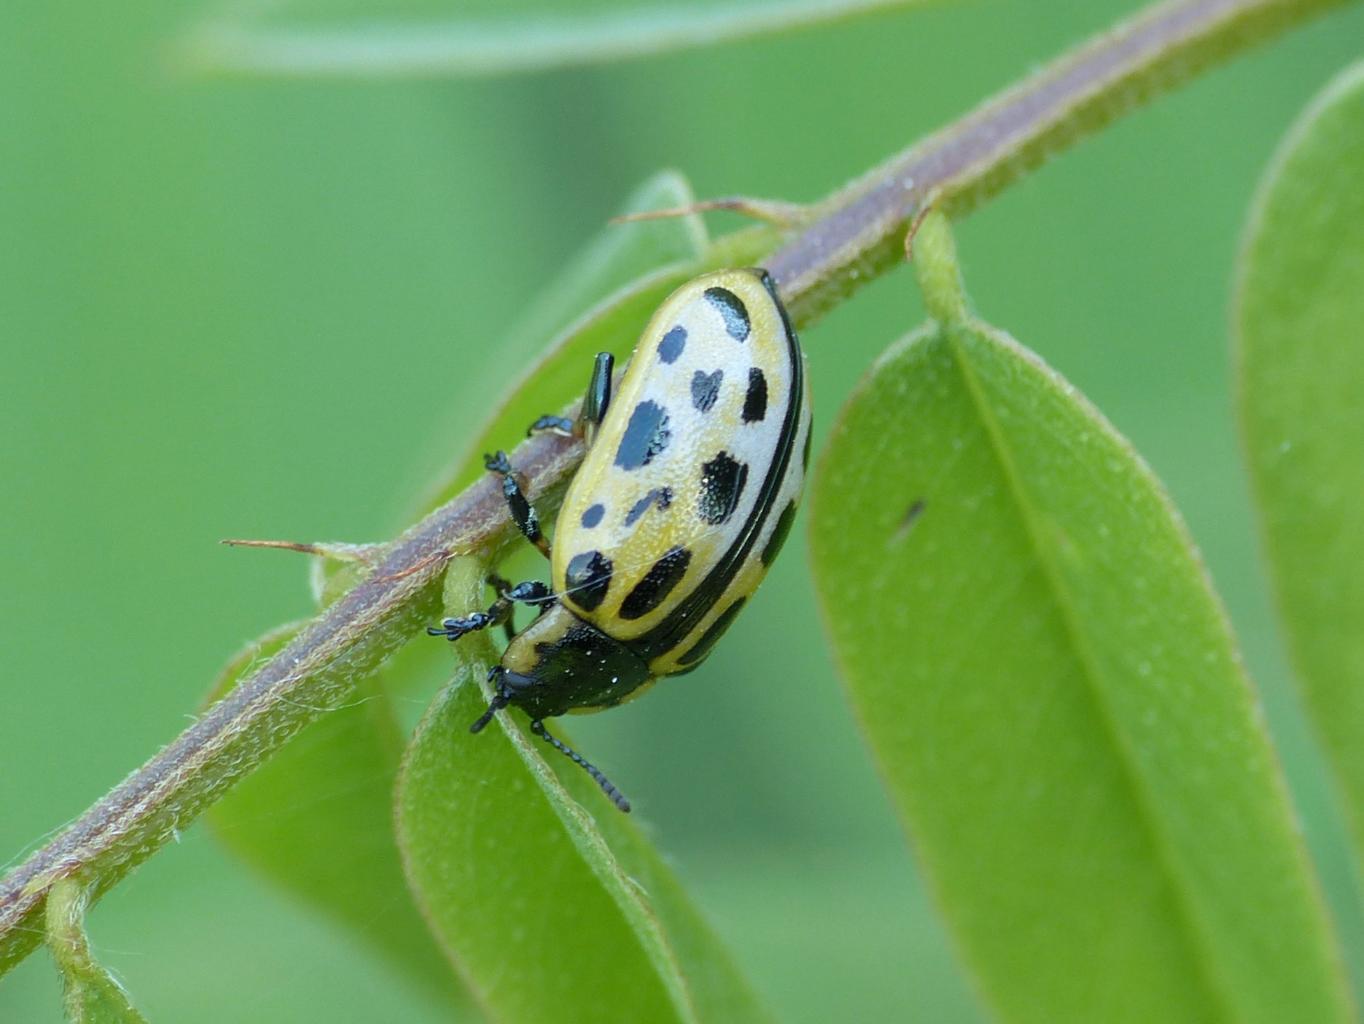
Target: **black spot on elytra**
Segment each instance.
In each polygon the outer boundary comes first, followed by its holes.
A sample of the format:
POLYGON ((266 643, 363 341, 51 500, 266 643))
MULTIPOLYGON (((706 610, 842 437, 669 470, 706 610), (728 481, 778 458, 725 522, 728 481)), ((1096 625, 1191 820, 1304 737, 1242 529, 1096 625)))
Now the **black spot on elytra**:
POLYGON ((620 442, 614 464, 628 470, 637 469, 649 463, 668 446, 671 436, 667 411, 653 401, 645 400, 635 407, 620 442))
POLYGON ((574 604, 586 611, 591 611, 598 607, 606 596, 613 570, 613 563, 599 551, 592 550, 578 554, 571 559, 565 572, 566 594, 574 604))
POLYGON ((712 525, 722 524, 733 514, 745 485, 748 473, 748 465, 739 462, 723 450, 713 459, 703 464, 702 468, 698 506, 698 514, 702 520, 712 525))
POLYGON ((808 469, 811 451, 812 430, 807 430, 806 436, 804 442, 802 456, 802 465, 803 469, 808 469))
POLYGON ((796 513, 796 504, 793 499, 787 506, 781 514, 773 530, 760 555, 761 561, 765 568, 770 566, 781 549, 790 530, 796 513))
POLYGON ((723 378, 723 369, 717 369, 708 375, 700 370, 696 371, 691 382, 691 392, 693 404, 697 410, 704 413, 709 411, 716 401, 723 378))
POLYGON ((631 526, 656 502, 660 510, 665 510, 670 506, 672 499, 672 490, 667 487, 653 489, 635 503, 626 515, 624 522, 625 527, 631 526))
POLYGON ((657 561, 632 589, 621 604, 620 617, 629 620, 637 619, 656 609, 683 578, 691 559, 691 552, 680 546, 674 546, 657 561))
POLYGON ((680 325, 674 327, 666 333, 660 342, 658 348, 659 357, 664 363, 669 364, 674 363, 684 350, 688 337, 686 329, 680 325))
POLYGON ((681 665, 693 665, 707 656, 712 648, 735 618, 746 601, 746 597, 741 597, 730 606, 709 626, 698 640, 678 661, 681 665))
POLYGON ((592 528, 598 525, 603 518, 605 510, 602 504, 598 503, 592 505, 584 511, 581 517, 581 523, 584 528, 592 528))
POLYGON ((748 337, 750 330, 750 320, 745 304, 732 292, 722 287, 711 287, 704 292, 704 296, 720 314, 724 321, 727 333, 735 339, 742 342, 748 337))
POLYGON ((768 399, 768 392, 766 379, 761 369, 754 367, 749 370, 748 386, 742 413, 743 423, 761 422, 765 417, 768 399))

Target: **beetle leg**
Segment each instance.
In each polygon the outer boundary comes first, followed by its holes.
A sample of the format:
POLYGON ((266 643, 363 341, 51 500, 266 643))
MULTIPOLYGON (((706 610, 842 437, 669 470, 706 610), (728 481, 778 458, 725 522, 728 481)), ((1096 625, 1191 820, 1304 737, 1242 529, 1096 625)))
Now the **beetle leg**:
POLYGON ((469 633, 497 625, 505 624, 510 627, 513 602, 501 594, 486 611, 478 611, 462 617, 443 619, 439 627, 431 626, 426 628, 428 635, 444 637, 454 642, 469 633))
POLYGON ((512 468, 505 452, 499 451, 484 459, 486 469, 502 476, 502 487, 513 521, 522 534, 548 558, 550 554, 550 547, 540 528, 538 514, 525 495, 518 479, 512 468))
MULTIPOLYGON (((507 604, 507 611, 502 620, 506 638, 509 643, 513 639, 515 632, 513 618, 514 609, 513 604, 515 600, 510 593, 513 587, 509 580, 495 573, 489 573, 486 582, 498 596, 498 600, 494 602, 493 608, 497 608, 502 604, 507 604)), ((489 608, 489 615, 494 610, 489 608)))
POLYGON ((427 633, 432 636, 440 636, 454 641, 471 632, 503 624, 509 642, 514 634, 512 615, 515 604, 522 603, 537 606, 541 614, 557 600, 549 586, 541 581, 527 581, 513 585, 505 578, 491 573, 486 581, 496 592, 498 597, 486 611, 478 611, 462 617, 444 619, 439 627, 427 627, 427 633))
POLYGON ((557 597, 548 585, 539 581, 526 581, 500 591, 508 601, 536 606, 541 615, 550 607, 557 602, 557 597))
POLYGON ((609 780, 602 772, 565 744, 546 731, 541 720, 535 719, 530 722, 531 731, 542 738, 552 746, 585 770, 597 783, 620 811, 628 813, 631 808, 629 801, 609 780))

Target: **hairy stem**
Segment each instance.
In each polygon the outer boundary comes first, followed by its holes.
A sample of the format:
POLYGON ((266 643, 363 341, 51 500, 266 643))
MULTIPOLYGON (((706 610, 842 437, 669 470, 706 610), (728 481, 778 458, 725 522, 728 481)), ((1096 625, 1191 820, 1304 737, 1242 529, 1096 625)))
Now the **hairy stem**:
MULTIPOLYGON (((0 973, 40 942, 42 905, 55 881, 75 876, 93 881, 92 897, 100 895, 311 720, 348 699, 358 681, 435 614, 442 570, 453 555, 491 554, 510 537, 501 490, 485 478, 423 520, 388 547, 371 574, 170 744, 0 882, 0 973)), ((969 211, 1059 149, 1216 61, 1345 0, 1175 0, 1114 28, 866 175, 819 206, 819 218, 765 260, 798 324, 804 325, 897 262, 907 221, 928 200, 954 216, 969 211)), ((544 434, 522 444, 514 455, 534 497, 552 494, 565 483, 583 453, 578 443, 544 434)))
POLYGON ((954 219, 971 210, 1057 152, 1162 91, 1170 89, 1209 66, 1326 8, 1340 5, 1348 0, 1178 0, 1159 4, 1101 34, 964 117, 885 162, 821 205, 825 215, 766 261, 797 323, 806 324, 903 258, 902 239, 909 221, 926 199, 954 219))

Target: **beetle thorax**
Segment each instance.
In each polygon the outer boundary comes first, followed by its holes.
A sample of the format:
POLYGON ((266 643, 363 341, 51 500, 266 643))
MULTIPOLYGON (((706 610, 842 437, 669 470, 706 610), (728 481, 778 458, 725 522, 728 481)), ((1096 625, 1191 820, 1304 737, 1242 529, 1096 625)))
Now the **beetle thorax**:
POLYGON ((512 639, 502 659, 506 683, 513 693, 511 702, 535 717, 550 717, 575 709, 612 707, 624 701, 650 677, 646 664, 627 648, 561 605, 555 605, 512 639))

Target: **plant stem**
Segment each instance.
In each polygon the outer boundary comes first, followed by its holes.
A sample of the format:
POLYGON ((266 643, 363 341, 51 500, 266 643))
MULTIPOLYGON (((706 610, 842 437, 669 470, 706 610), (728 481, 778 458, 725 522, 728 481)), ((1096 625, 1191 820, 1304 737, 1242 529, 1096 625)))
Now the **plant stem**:
POLYGON ((776 280, 794 319, 803 326, 903 258, 901 243, 910 219, 926 199, 954 219, 973 209, 1055 153, 1162 91, 1169 90, 1207 67, 1344 0, 1178 0, 1157 5, 1099 35, 952 124, 892 158, 822 204, 823 216, 765 263, 776 280))
MULTIPOLYGON (((238 778, 250 772, 303 726, 347 699, 360 679, 436 614, 441 571, 453 555, 491 555, 511 537, 501 489, 486 477, 418 523, 388 547, 370 576, 326 610, 287 647, 201 716, 199 720, 0 882, 0 973, 40 942, 42 904, 55 881, 76 875, 94 880, 94 899, 186 825, 238 778)), ((1212 64, 1344 0, 1181 0, 1156 7, 1097 38, 858 180, 819 206, 820 217, 766 260, 797 323, 804 325, 902 258, 899 245, 909 219, 927 199, 949 214, 961 215, 1002 189, 1051 153, 1212 64)), ((558 493, 582 456, 579 443, 544 434, 520 445, 514 456, 534 498, 558 493)))

